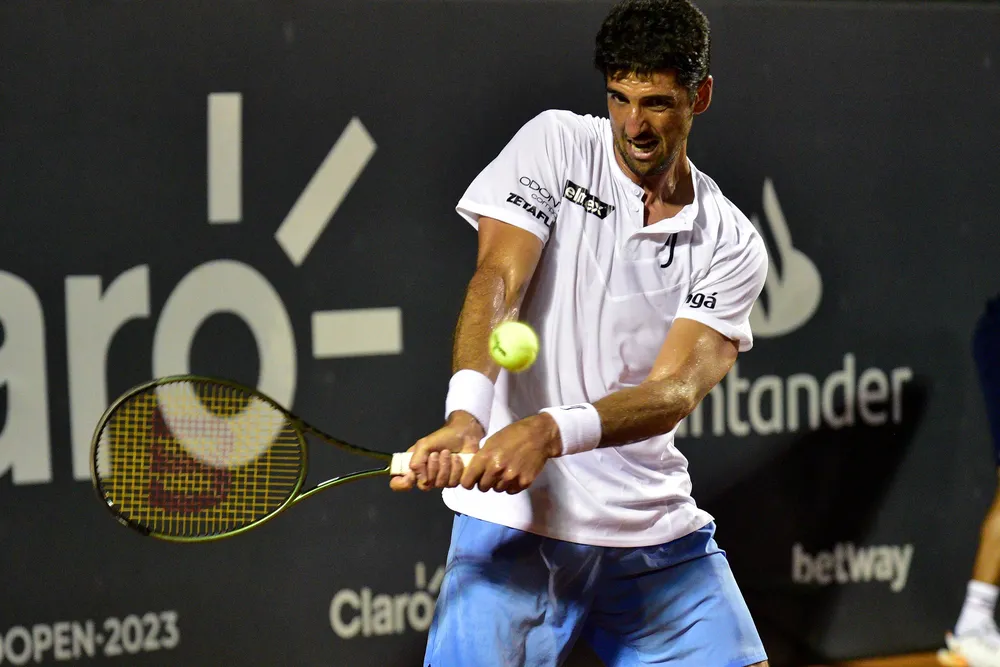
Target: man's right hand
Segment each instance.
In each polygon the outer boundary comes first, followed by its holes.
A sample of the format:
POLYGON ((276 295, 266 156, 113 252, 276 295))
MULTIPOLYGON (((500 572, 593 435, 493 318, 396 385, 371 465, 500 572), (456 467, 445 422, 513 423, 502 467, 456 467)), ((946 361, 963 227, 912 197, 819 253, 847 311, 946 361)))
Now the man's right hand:
POLYGON ((405 475, 391 477, 390 488, 396 491, 407 491, 416 486, 421 490, 425 490, 458 486, 464 470, 460 457, 450 455, 456 453, 474 453, 478 451, 480 443, 485 436, 485 432, 481 424, 471 415, 463 411, 456 411, 451 414, 447 422, 443 427, 419 440, 406 451, 413 453, 409 470, 405 475))

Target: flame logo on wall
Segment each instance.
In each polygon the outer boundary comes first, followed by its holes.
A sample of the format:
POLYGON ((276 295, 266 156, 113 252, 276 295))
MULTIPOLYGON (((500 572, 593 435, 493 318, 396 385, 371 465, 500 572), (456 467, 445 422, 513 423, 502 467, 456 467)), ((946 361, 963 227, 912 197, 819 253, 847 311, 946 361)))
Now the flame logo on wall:
POLYGON ((772 181, 766 178, 763 189, 763 205, 765 221, 763 227, 757 215, 752 216, 753 224, 765 239, 769 262, 769 269, 761 295, 750 313, 750 323, 755 336, 764 337, 778 337, 789 333, 801 327, 813 316, 822 298, 822 279, 816 266, 810 258, 793 246, 791 235, 772 181))

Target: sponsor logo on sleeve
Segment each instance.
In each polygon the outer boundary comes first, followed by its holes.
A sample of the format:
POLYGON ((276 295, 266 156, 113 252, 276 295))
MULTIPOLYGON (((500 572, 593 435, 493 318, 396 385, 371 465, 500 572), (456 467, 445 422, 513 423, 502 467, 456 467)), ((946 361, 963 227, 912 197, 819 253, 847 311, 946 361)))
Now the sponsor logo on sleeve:
POLYGON ((549 215, 540 209, 533 203, 514 193, 509 193, 506 202, 518 205, 537 219, 541 221, 547 226, 551 226, 551 219, 549 215))
POLYGON ((531 192, 530 198, 535 204, 545 209, 550 215, 554 215, 559 203, 550 191, 533 178, 522 176, 519 179, 519 184, 531 192))

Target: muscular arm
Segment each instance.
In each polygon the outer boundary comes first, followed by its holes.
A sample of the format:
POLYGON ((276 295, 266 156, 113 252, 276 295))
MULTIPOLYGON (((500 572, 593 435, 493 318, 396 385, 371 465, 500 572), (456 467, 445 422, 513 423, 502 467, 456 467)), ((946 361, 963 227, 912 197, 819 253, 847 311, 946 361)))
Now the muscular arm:
MULTIPOLYGON (((648 377, 638 386, 614 392, 593 403, 601 419, 602 435, 600 447, 623 445, 668 432, 695 407, 732 367, 738 353, 738 344, 706 325, 689 319, 677 319, 672 326, 648 377)), ((459 483, 466 488, 493 489, 513 494, 528 487, 541 471, 547 459, 560 456, 562 452, 560 431, 554 419, 546 412, 524 418, 508 426, 491 437, 463 473, 459 483)))
MULTIPOLYGON (((527 231, 491 218, 481 217, 479 221, 479 246, 476 271, 470 280, 456 329, 453 350, 453 372, 465 369, 481 372, 495 382, 500 370, 488 353, 489 332, 502 320, 516 318, 526 290, 541 255, 543 244, 539 238, 527 231)), ((396 490, 407 490, 416 484, 422 489, 447 486, 456 486, 463 471, 461 463, 441 452, 475 451, 486 430, 473 415, 463 410, 454 410, 443 427, 421 439, 412 448, 411 473, 391 479, 390 486, 396 490)))
POLYGON ((479 221, 479 245, 476 270, 469 283, 455 333, 453 352, 453 372, 463 369, 476 370, 496 381, 499 369, 488 353, 488 339, 493 328, 503 320, 516 319, 526 290, 540 257, 543 246, 541 240, 529 232, 491 218, 481 217, 479 221))
POLYGON ((600 447, 616 446, 638 441, 668 432, 694 409, 713 387, 724 378, 737 358, 738 344, 713 329, 694 320, 679 319, 674 322, 647 378, 638 386, 617 391, 593 403, 601 418, 602 436, 600 447))

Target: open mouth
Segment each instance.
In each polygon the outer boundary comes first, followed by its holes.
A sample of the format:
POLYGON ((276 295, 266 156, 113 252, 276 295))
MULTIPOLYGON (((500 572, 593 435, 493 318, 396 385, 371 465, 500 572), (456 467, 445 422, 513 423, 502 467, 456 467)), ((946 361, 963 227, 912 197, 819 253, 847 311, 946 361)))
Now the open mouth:
POLYGON ((649 159, 653 154, 658 144, 658 140, 653 139, 642 141, 628 140, 628 143, 630 151, 635 158, 641 160, 649 159))

